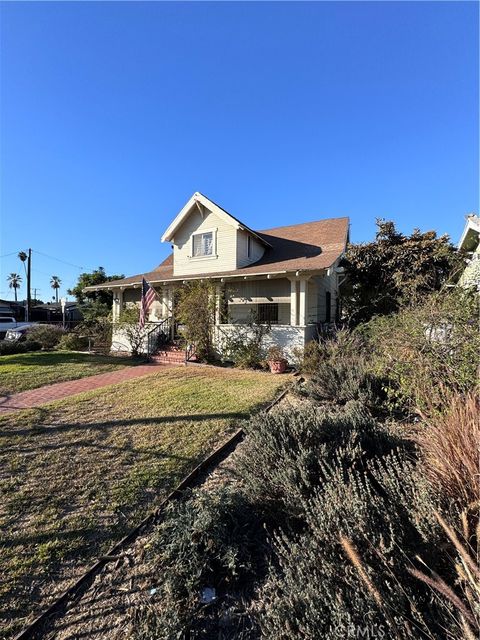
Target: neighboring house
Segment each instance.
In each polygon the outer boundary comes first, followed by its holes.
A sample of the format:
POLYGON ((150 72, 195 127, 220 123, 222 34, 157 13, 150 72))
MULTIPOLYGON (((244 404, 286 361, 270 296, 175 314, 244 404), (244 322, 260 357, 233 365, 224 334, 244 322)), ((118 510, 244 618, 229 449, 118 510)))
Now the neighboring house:
POLYGON ((0 299, 0 317, 13 317, 18 320, 23 320, 25 315, 24 303, 0 299))
POLYGON ((467 253, 468 257, 467 265, 459 281, 460 285, 466 288, 475 287, 480 293, 480 217, 475 214, 471 214, 466 217, 466 222, 464 230, 458 246, 459 249, 467 253))
MULTIPOLYGON (((270 324, 271 330, 266 337, 267 343, 279 345, 290 355, 295 347, 302 347, 318 334, 318 326, 335 322, 339 312, 339 263, 348 242, 349 218, 334 218, 260 231, 254 231, 203 195, 195 193, 167 228, 161 240, 172 244, 173 253, 153 271, 92 287, 86 287, 85 291, 108 289, 114 293, 113 320, 118 321, 121 310, 131 303, 140 304, 142 276, 155 287, 160 300, 154 303, 150 315, 151 331, 158 325, 174 327, 175 310, 174 303, 176 289, 194 279, 210 279, 216 286, 216 335, 217 342, 239 324, 248 324, 254 316, 257 323, 270 324)), ((115 330, 111 348, 123 351, 128 348, 120 332, 115 330)))
MULTIPOLYGON (((30 313, 32 321, 43 322, 48 322, 59 323, 63 321, 63 312, 61 302, 52 302, 33 306, 30 313)), ((65 305, 65 321, 69 323, 82 321, 83 316, 76 301, 67 301, 65 305)))

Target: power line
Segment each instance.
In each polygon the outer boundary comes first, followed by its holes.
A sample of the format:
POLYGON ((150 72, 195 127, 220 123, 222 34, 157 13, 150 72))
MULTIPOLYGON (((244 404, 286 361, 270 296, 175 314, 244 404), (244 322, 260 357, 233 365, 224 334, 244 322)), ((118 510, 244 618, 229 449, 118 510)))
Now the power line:
POLYGON ((7 254, 0 255, 0 258, 4 258, 9 257, 14 255, 18 255, 19 251, 14 251, 14 252, 7 254))
POLYGON ((79 269, 81 270, 85 268, 84 266, 80 266, 63 260, 49 255, 44 253, 37 250, 32 250, 32 252, 36 253, 43 256, 59 262, 79 269))

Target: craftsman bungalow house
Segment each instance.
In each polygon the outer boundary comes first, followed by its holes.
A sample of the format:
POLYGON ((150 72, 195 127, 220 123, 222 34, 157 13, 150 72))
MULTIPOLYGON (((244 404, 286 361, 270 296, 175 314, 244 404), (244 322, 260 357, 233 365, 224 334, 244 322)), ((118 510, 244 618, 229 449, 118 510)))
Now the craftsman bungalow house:
MULTIPOLYGON (((217 337, 233 330, 237 324, 248 324, 253 317, 257 323, 269 324, 271 329, 266 338, 267 343, 280 345, 289 356, 295 347, 302 347, 317 335, 319 325, 334 322, 339 312, 339 287, 342 269, 338 265, 347 245, 349 226, 348 218, 334 218, 258 231, 253 230, 202 194, 195 193, 169 225, 162 237, 162 241, 171 243, 173 250, 169 257, 151 272, 140 274, 86 289, 88 290, 109 289, 113 292, 113 320, 117 322, 121 311, 127 305, 140 303, 142 276, 157 290, 158 300, 151 308, 148 329, 169 323, 169 329, 173 328, 175 289, 194 279, 210 279, 216 286, 217 297, 216 330, 217 337)), ((114 331, 112 350, 126 350, 128 346, 119 331, 114 331)))

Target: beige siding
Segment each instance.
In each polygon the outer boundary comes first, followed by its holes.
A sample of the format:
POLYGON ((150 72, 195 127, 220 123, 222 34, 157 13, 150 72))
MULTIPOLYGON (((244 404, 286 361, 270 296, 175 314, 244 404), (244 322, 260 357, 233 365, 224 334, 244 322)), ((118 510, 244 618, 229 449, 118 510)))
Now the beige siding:
POLYGON ((264 255, 264 246, 253 236, 247 232, 240 230, 237 233, 237 266, 238 268, 246 266, 258 261, 264 255), (250 258, 248 255, 248 237, 250 237, 250 258))
POLYGON ((315 278, 317 285, 317 322, 322 323, 326 321, 326 294, 329 290, 331 294, 331 308, 330 321, 335 323, 335 318, 337 299, 337 285, 336 287, 337 277, 333 272, 330 276, 315 278))
POLYGON ((237 253, 237 230, 219 217, 208 211, 202 216, 199 211, 193 211, 175 233, 174 242, 174 275, 193 275, 197 273, 213 273, 236 269, 237 253), (192 258, 192 234, 212 229, 216 230, 214 241, 214 257, 192 258))

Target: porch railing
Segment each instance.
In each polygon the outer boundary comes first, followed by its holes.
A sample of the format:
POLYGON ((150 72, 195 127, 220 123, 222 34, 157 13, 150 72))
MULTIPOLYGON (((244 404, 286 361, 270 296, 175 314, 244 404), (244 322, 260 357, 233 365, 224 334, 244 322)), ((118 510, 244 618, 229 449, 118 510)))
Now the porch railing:
POLYGON ((146 354, 148 358, 157 351, 159 347, 168 342, 171 333, 172 321, 172 317, 167 317, 148 331, 147 335, 146 354))

